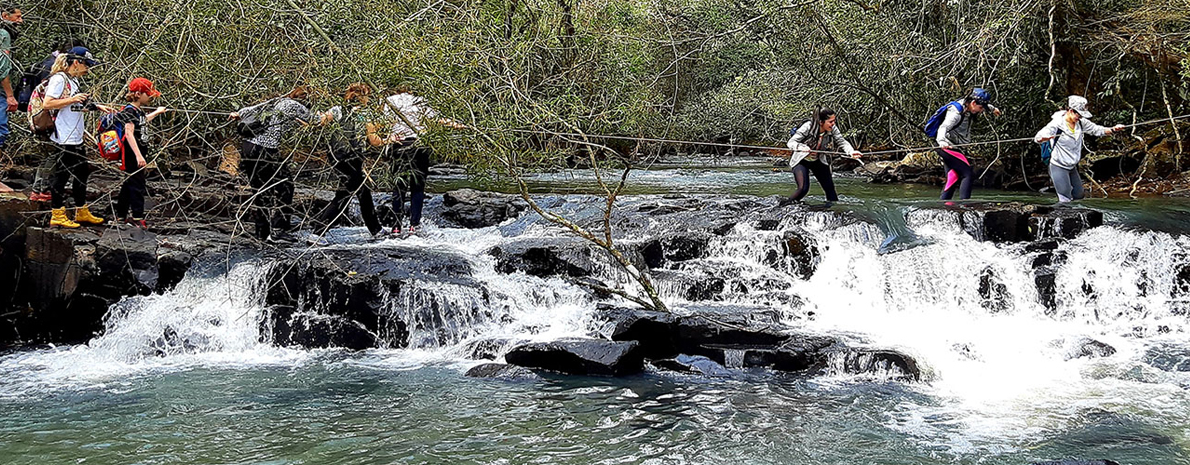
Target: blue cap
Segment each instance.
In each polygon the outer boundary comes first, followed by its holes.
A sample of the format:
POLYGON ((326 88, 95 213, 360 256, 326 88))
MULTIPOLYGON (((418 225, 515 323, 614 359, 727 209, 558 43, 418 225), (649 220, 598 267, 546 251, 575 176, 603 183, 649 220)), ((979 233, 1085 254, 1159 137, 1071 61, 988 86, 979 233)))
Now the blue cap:
POLYGON ((71 49, 68 54, 73 56, 79 59, 88 66, 94 66, 98 63, 86 47, 76 46, 71 49))
POLYGON ((982 88, 974 88, 971 95, 976 101, 982 105, 985 105, 991 101, 991 97, 989 92, 982 88))

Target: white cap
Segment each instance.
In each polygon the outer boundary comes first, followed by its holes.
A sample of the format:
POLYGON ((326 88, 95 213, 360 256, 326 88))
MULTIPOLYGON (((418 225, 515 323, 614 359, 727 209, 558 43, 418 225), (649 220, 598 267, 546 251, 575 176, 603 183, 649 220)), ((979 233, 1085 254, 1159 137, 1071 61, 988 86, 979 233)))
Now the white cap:
POLYGON ((1068 108, 1075 111, 1085 118, 1091 118, 1092 114, 1087 109, 1088 100, 1083 97, 1075 95, 1070 95, 1068 101, 1068 108))

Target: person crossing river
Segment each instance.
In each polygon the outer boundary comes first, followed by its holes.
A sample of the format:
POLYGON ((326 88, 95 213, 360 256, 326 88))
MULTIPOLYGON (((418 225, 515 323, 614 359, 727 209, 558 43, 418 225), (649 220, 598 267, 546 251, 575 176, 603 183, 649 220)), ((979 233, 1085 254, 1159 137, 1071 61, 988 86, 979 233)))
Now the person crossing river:
POLYGON ((1000 116, 1002 112, 991 104, 991 96, 985 89, 975 88, 969 95, 960 101, 954 101, 939 109, 926 125, 926 135, 934 137, 938 146, 936 150, 945 165, 947 177, 940 199, 945 200, 952 199, 956 189, 960 194, 960 199, 965 200, 971 198, 972 182, 974 178, 974 171, 966 154, 968 150, 956 147, 971 143, 971 126, 974 119, 985 111, 990 111, 996 116, 1000 116))
POLYGON ((796 202, 805 197, 809 190, 809 176, 811 172, 821 185, 828 202, 838 201, 838 196, 833 183, 829 156, 820 152, 840 151, 858 159, 863 155, 852 147, 843 136, 837 125, 837 116, 835 111, 830 109, 822 109, 815 113, 814 118, 801 125, 794 133, 786 145, 791 149, 790 165, 797 185, 796 191, 781 203, 796 202))

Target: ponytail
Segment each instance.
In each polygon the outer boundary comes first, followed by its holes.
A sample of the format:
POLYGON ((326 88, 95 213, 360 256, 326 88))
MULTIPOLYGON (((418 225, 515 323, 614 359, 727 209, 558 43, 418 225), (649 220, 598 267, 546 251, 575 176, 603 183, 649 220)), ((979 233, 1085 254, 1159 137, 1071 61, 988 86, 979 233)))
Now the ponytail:
POLYGON ((68 53, 61 53, 56 57, 51 69, 51 75, 59 73, 64 73, 69 67, 68 59, 69 55, 68 53))

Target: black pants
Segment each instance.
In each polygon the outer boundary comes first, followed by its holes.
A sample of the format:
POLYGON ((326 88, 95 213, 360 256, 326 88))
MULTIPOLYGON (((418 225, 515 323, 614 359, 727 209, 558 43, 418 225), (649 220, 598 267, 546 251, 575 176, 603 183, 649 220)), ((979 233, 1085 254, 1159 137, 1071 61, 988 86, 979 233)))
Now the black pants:
POLYGON ((261 239, 268 238, 274 228, 288 231, 290 227, 287 212, 291 210, 294 196, 294 183, 287 164, 280 156, 278 150, 263 147, 244 141, 241 151, 240 169, 249 179, 250 186, 257 190, 255 200, 249 205, 255 226, 255 236, 261 239))
POLYGON ((409 215, 410 227, 418 227, 420 224, 425 196, 425 188, 432 152, 431 148, 420 146, 415 143, 411 146, 394 148, 390 155, 393 165, 392 171, 395 177, 392 201, 392 208, 396 223, 394 227, 401 227, 403 215, 403 206, 406 199, 406 193, 408 190, 410 204, 409 215))
POLYGON ((122 184, 115 204, 116 218, 127 218, 130 210, 132 218, 139 219, 144 219, 145 199, 147 191, 145 170, 137 166, 135 154, 126 151, 123 163, 125 172, 130 174, 122 184))
POLYGON ((340 151, 331 155, 335 160, 335 169, 339 172, 340 178, 339 189, 336 190, 334 198, 316 217, 320 235, 325 234, 346 211, 350 204, 349 199, 355 194, 359 202, 361 215, 370 233, 374 235, 379 233, 382 228, 377 217, 371 191, 366 185, 362 157, 354 153, 344 154, 340 151))
POLYGON ((792 169, 795 179, 797 185, 797 189, 791 197, 791 200, 800 200, 806 196, 809 190, 809 175, 811 172, 821 185, 825 193, 827 200, 833 202, 839 200, 833 182, 830 166, 821 160, 809 161, 803 159, 796 165, 792 169))
MULTIPOLYGON (((967 162, 953 155, 946 150, 940 148, 935 150, 941 157, 947 171, 947 178, 940 199, 945 200, 949 200, 953 198, 955 190, 960 191, 960 200, 965 200, 971 198, 972 186, 972 182, 974 178, 974 170, 967 162)), ((961 155, 966 158, 965 154, 955 151, 961 155)))
POLYGON ((59 152, 54 165, 51 187, 52 203, 52 208, 61 208, 65 206, 65 189, 68 182, 72 183, 72 192, 76 207, 86 206, 87 182, 90 172, 90 166, 86 158, 84 145, 79 145, 55 145, 59 152))

